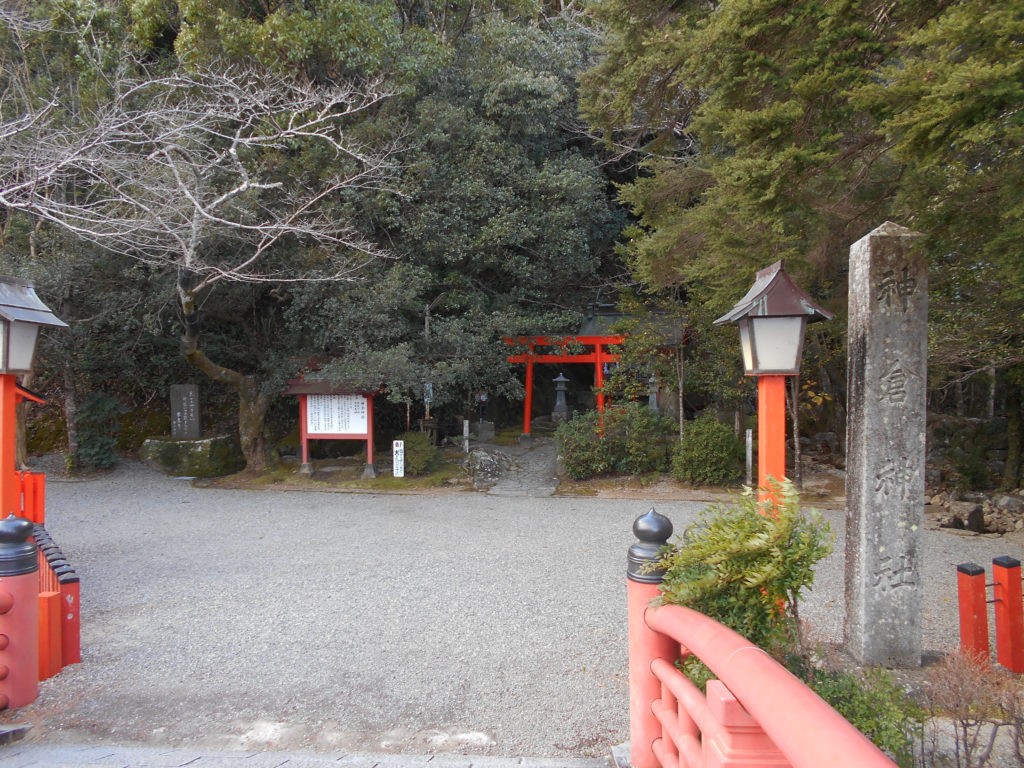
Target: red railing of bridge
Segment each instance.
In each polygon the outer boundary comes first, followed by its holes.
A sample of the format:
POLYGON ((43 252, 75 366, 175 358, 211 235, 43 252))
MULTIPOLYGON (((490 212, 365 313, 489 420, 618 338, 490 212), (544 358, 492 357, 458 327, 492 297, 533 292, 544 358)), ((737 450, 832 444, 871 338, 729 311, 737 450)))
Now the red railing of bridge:
POLYGON ((800 680, 752 642, 705 615, 683 606, 653 604, 660 595, 660 573, 646 570, 642 563, 656 563, 659 550, 671 535, 672 523, 652 510, 633 524, 639 542, 630 549, 627 587, 630 709, 630 761, 633 768, 888 768, 895 768, 895 763, 800 680), (698 658, 716 675, 703 692, 678 670, 676 662, 691 656, 698 658))

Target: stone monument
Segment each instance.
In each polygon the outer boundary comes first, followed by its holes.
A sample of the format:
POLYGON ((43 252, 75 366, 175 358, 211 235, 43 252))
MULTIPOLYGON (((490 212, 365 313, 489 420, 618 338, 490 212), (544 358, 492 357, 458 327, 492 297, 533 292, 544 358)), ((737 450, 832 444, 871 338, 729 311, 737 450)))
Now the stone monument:
POLYGON ((927 272, 923 254, 913 246, 920 234, 888 221, 851 246, 849 264, 847 476, 846 483, 846 645, 854 657, 863 664, 897 667, 920 666, 922 637, 921 533, 924 504, 928 293, 927 272))
POLYGON ((199 392, 198 385, 192 384, 170 385, 171 417, 171 437, 175 440, 194 440, 201 438, 201 430, 199 408, 199 392))

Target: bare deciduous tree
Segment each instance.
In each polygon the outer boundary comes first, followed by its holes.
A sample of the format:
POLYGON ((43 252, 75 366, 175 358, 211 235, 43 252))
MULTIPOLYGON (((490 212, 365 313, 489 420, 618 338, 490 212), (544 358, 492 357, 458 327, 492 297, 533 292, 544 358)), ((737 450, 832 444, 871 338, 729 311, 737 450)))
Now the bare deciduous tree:
POLYGON ((196 307, 217 283, 339 280, 353 277, 366 262, 387 255, 353 228, 340 212, 345 194, 385 186, 393 174, 389 150, 370 151, 345 132, 353 120, 388 96, 379 83, 363 88, 321 89, 250 71, 227 71, 141 79, 117 78, 109 80, 110 100, 86 112, 54 101, 0 122, 0 206, 29 213, 110 250, 177 272, 177 291, 184 322, 183 349, 186 358, 210 377, 236 388, 240 397, 240 436, 249 469, 262 468, 268 457, 262 426, 272 395, 262 391, 256 377, 215 364, 201 349, 196 307), (282 254, 301 253, 301 266, 282 254))

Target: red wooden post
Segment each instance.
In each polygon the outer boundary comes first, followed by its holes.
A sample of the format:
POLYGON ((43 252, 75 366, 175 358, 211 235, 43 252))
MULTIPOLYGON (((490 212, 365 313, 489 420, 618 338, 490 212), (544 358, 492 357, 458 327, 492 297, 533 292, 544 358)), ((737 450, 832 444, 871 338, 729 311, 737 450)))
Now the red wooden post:
POLYGON ((60 576, 61 616, 61 665, 65 666, 81 662, 80 621, 80 585, 78 575, 70 574, 60 576))
POLYGON ((781 482, 786 476, 786 406, 785 401, 786 375, 758 375, 758 474, 759 500, 771 504, 777 503, 775 483, 781 482))
POLYGON ((963 655, 987 660, 990 654, 988 628, 988 615, 986 597, 985 569, 974 563, 964 563, 957 566, 957 579, 960 629, 960 648, 963 655))
POLYGON ((299 398, 300 441, 301 447, 301 465, 304 471, 311 471, 312 467, 310 463, 308 441, 308 405, 307 403, 308 395, 300 393, 299 398))
POLYGON ((1008 556, 1002 556, 993 559, 997 659, 999 663, 1015 674, 1024 673, 1024 610, 1022 610, 1022 594, 1021 565, 1020 561, 1008 556))
POLYGON ((17 382, 14 374, 0 374, 0 517, 6 518, 11 515, 19 516, 22 510, 20 493, 21 487, 16 469, 15 435, 17 382))
POLYGON ((596 402, 597 410, 603 413, 605 409, 605 396, 602 390, 604 385, 603 354, 603 345, 599 342, 594 345, 595 353, 595 387, 598 391, 596 397, 596 402))
POLYGON ((38 595, 38 642, 39 646, 38 661, 38 680, 44 680, 54 676, 61 671, 61 644, 60 593, 55 591, 49 591, 38 595))
MULTIPOLYGON (((525 385, 525 397, 524 412, 523 435, 531 435, 532 408, 532 404, 534 381, 534 363, 529 359, 526 364, 525 385)), ((532 354, 533 348, 530 344, 530 351, 532 354)))
POLYGON ((754 765, 760 768, 788 768, 791 764, 725 685, 719 680, 710 680, 706 689, 707 705, 718 726, 713 734, 706 734, 702 743, 705 768, 749 768, 754 765))
POLYGON ((661 725, 652 709, 652 705, 661 695, 661 683, 651 670, 651 663, 659 658, 673 663, 680 655, 679 644, 671 638, 652 629, 646 622, 646 613, 651 601, 660 594, 661 571, 648 572, 645 567, 657 561, 659 552, 672 534, 672 523, 653 509, 646 514, 637 518, 633 525, 633 533, 639 541, 630 547, 627 559, 627 608, 630 706, 630 743, 632 768, 660 768, 660 763, 654 751, 654 744, 662 735, 661 725))
POLYGON ((373 407, 374 399, 373 395, 364 395, 366 405, 367 415, 367 466, 372 468, 374 464, 374 447, 373 432, 374 428, 373 413, 373 407))

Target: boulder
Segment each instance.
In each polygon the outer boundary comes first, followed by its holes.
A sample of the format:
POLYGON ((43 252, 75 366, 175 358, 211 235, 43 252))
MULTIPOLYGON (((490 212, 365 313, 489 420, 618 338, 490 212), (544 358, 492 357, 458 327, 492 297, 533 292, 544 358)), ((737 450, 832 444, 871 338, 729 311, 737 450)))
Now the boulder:
POLYGON ((239 471, 245 467, 245 461, 241 451, 237 436, 220 436, 195 440, 173 440, 169 438, 150 438, 145 441, 140 450, 140 458, 149 465, 171 475, 207 478, 227 475, 239 471))

